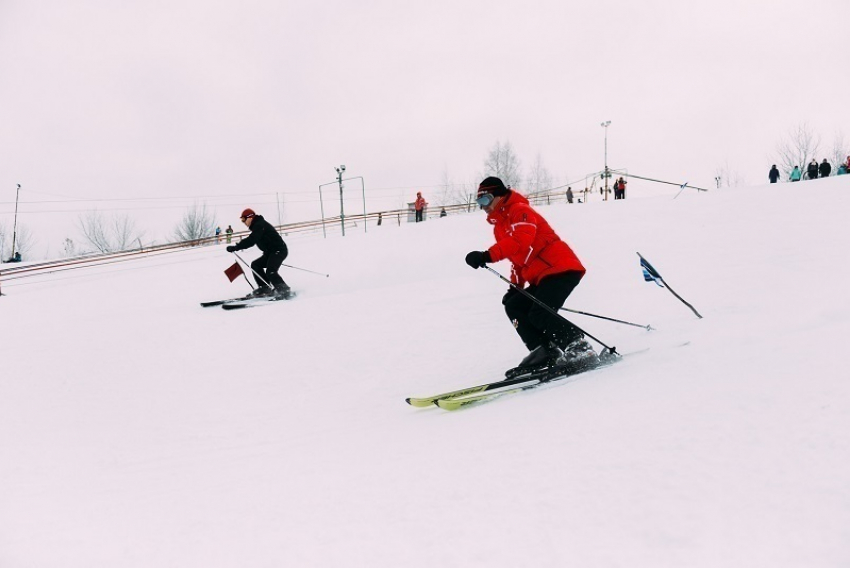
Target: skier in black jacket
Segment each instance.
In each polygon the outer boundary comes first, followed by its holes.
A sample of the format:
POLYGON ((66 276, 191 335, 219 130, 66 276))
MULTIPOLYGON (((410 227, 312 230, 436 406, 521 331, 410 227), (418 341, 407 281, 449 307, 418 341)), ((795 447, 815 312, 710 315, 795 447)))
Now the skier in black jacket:
POLYGON ((248 208, 243 211, 240 217, 242 222, 250 229, 251 234, 235 245, 226 246, 226 251, 231 252, 249 248, 255 245, 264 253, 250 264, 259 287, 253 291, 252 296, 269 296, 274 295, 283 299, 289 298, 291 294, 290 288, 281 277, 278 271, 282 263, 288 255, 288 248, 281 237, 271 224, 266 221, 261 215, 257 215, 252 209, 248 208), (270 288, 269 284, 274 287, 274 291, 270 288))

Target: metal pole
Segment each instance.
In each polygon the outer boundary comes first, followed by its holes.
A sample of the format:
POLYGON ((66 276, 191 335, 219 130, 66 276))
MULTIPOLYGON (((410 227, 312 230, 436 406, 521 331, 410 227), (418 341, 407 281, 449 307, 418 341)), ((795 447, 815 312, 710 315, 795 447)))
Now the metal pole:
POLYGON ((607 201, 609 192, 608 185, 608 181, 609 173, 607 163, 607 129, 611 122, 610 120, 600 124, 605 128, 604 145, 604 162, 604 174, 605 179, 604 192, 604 200, 607 201))
POLYGON ((342 236, 345 237, 345 230, 344 221, 345 223, 344 209, 343 190, 342 175, 345 170, 345 166, 341 165, 339 168, 335 168, 338 174, 338 181, 340 193, 340 212, 341 226, 342 236))
POLYGON ((21 185, 17 184, 16 196, 15 209, 13 231, 13 238, 11 258, 14 259, 15 254, 16 238, 16 227, 18 207, 18 198, 21 185))
POLYGON ((325 225, 325 218, 323 206, 322 189, 323 185, 330 185, 328 184, 319 184, 320 201, 320 205, 322 220, 323 238, 327 238, 326 230, 325 225))
POLYGON ((280 206, 279 192, 276 192, 277 203, 277 207, 279 226, 282 225, 280 206))
MULTIPOLYGON (((244 261, 239 255, 234 252, 234 256, 246 266, 247 266, 259 281, 263 282, 269 289, 273 287, 260 275, 255 271, 251 265, 244 261)), ((244 271, 243 274, 244 276, 244 271)), ((247 275, 246 278, 247 280, 247 275)), ((250 285, 250 280, 249 283, 250 285)))
POLYGON ((542 308, 551 314, 577 329, 577 330, 598 343, 608 350, 610 354, 614 354, 619 355, 615 347, 610 347, 597 338, 565 318, 552 308, 512 282, 497 271, 485 265, 483 267, 495 275, 542 308))
POLYGON ((562 307, 560 310, 569 312, 588 316, 615 322, 632 326, 646 329, 648 331, 653 331, 654 329, 650 325, 646 325, 638 324, 604 316, 594 314, 572 309, 562 307))
POLYGON ((366 216, 367 212, 366 212, 365 189, 365 183, 362 176, 358 176, 361 182, 361 186, 363 199, 363 203, 364 225, 364 233, 368 232, 367 231, 367 224, 366 216))

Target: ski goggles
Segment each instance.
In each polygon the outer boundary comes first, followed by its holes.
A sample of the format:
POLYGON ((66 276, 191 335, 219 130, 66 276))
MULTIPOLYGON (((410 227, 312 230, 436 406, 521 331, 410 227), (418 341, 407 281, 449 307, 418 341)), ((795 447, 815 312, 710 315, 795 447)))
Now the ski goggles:
POLYGON ((476 203, 482 208, 486 207, 492 204, 495 198, 492 194, 488 193, 480 194, 476 199, 476 203))

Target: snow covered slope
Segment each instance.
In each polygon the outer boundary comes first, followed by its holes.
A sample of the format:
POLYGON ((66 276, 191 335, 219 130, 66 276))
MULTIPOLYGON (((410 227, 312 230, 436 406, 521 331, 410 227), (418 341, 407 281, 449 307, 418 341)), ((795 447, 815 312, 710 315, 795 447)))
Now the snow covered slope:
POLYGON ((0 305, 0 567, 20 567, 541 566, 742 566, 847 566, 850 562, 850 377, 844 343, 850 335, 846 219, 850 206, 850 176, 818 181, 584 205, 554 205, 540 209, 588 267, 588 275, 568 301, 568 307, 650 325, 654 332, 575 315, 570 319, 625 353, 651 348, 612 367, 456 413, 408 407, 403 399, 493 380, 526 353, 500 308, 505 285, 490 273, 465 266, 465 253, 491 245, 491 232, 481 212, 398 227, 388 223, 344 238, 291 238, 289 264, 329 273, 329 279, 289 269, 283 275, 299 294, 296 300, 238 312, 199 308, 198 302, 245 293, 245 281, 230 284, 221 272, 234 260, 221 246, 120 265, 8 283, 0 305), (705 316, 699 320, 667 291, 643 280, 635 251, 647 257, 673 287, 705 316))

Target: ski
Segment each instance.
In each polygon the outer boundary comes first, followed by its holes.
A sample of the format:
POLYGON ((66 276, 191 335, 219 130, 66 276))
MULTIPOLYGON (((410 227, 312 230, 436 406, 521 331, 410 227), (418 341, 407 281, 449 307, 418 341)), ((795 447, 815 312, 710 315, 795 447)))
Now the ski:
POLYGON ((435 404, 437 400, 467 396, 503 388, 506 387, 540 380, 529 374, 508 379, 504 379, 471 387, 464 388, 435 395, 427 397, 410 397, 406 399, 407 403, 415 407, 427 407, 435 404))
POLYGON ((226 303, 230 302, 234 302, 243 301, 249 299, 248 295, 243 297, 228 299, 203 302, 200 303, 201 307, 210 307, 219 306, 226 303))
POLYGON ((552 374, 548 377, 544 372, 533 375, 523 384, 519 384, 511 388, 480 393, 464 396, 457 396, 445 398, 440 398, 434 401, 435 405, 445 410, 455 410, 477 403, 493 400, 502 396, 533 389, 548 383, 576 376, 586 372, 608 366, 616 362, 615 358, 609 362, 601 363, 589 367, 576 369, 572 372, 561 373, 556 369, 552 369, 552 374))
POLYGON ((220 304, 223 310, 234 310, 260 306, 263 305, 267 305, 273 302, 289 300, 295 297, 295 293, 290 293, 289 297, 285 298, 272 296, 247 299, 232 301, 228 301, 220 304))
POLYGON ((560 367, 539 369, 523 375, 425 397, 411 397, 406 399, 407 403, 415 407, 426 407, 435 405, 446 410, 455 410, 477 403, 494 399, 506 395, 536 388, 544 384, 574 376, 593 370, 609 366, 617 362, 622 357, 648 351, 645 349, 628 354, 605 358, 597 364, 590 366, 581 366, 570 369, 560 367))

